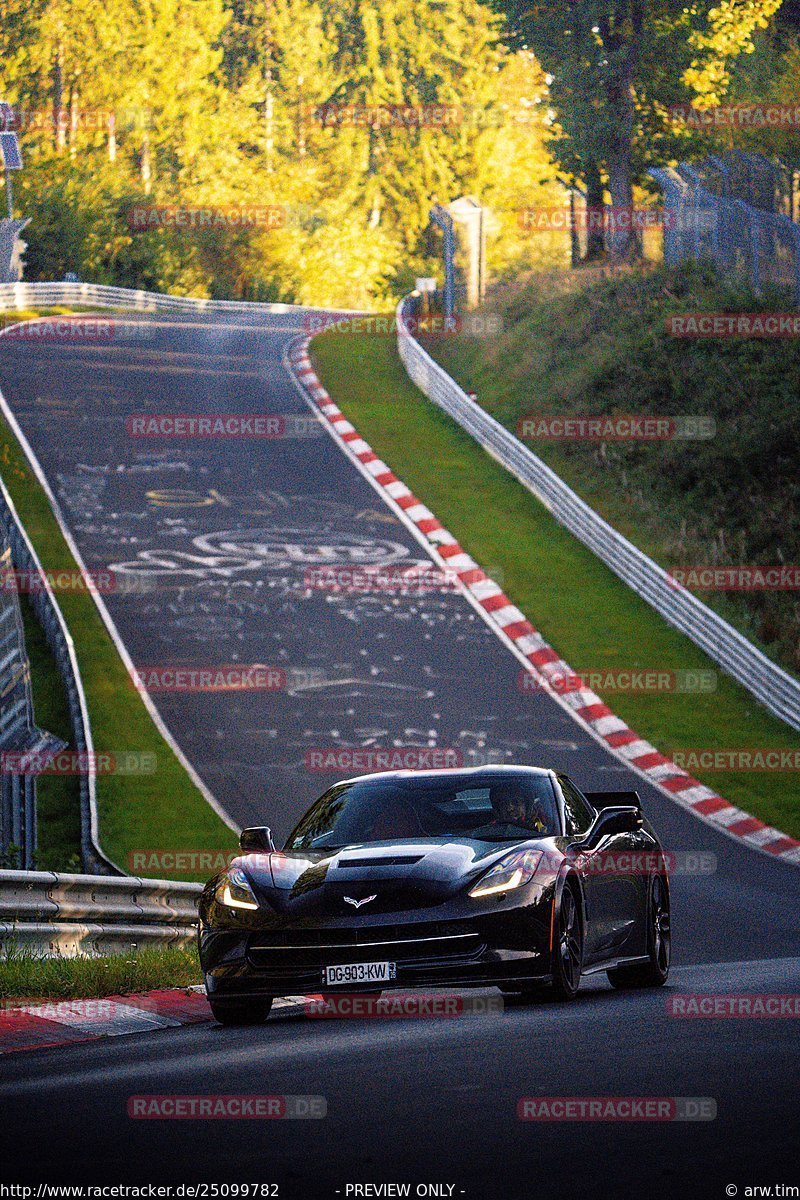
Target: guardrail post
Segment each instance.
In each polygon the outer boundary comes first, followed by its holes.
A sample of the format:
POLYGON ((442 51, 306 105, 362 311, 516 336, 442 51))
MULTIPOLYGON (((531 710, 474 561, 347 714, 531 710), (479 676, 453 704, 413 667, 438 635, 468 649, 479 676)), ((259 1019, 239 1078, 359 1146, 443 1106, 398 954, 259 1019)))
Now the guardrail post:
POLYGON ((10 778, 11 786, 11 842, 21 850, 24 842, 23 825, 23 819, 21 799, 20 776, 13 773, 10 778))
POLYGON ((24 814, 23 840, 22 849, 23 865, 29 868, 34 866, 38 841, 37 826, 37 804, 36 781, 35 777, 28 775, 22 776, 21 787, 23 800, 24 814))
POLYGON ((0 861, 7 861, 10 847, 13 842, 12 829, 12 803, 11 776, 4 774, 0 774, 0 861))

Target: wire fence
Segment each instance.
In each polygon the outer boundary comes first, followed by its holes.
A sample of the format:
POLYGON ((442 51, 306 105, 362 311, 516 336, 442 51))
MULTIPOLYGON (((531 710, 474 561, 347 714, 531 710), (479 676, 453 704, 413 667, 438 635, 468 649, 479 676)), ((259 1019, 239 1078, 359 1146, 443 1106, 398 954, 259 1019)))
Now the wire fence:
POLYGON ((671 266, 689 259, 710 259, 724 277, 747 281, 757 294, 770 287, 788 290, 800 307, 800 225, 793 220, 798 208, 795 172, 760 155, 732 152, 724 156, 713 156, 696 165, 680 164, 678 168, 651 168, 650 173, 664 193, 664 261, 671 266))

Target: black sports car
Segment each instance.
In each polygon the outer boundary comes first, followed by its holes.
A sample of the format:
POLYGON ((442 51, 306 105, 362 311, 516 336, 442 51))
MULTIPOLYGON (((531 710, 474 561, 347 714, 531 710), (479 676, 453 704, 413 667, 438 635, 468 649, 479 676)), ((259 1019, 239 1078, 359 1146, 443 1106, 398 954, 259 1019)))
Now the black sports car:
POLYGON ((561 1000, 575 997, 582 974, 604 970, 615 987, 659 986, 666 981, 670 960, 669 882, 663 852, 643 814, 637 792, 581 792, 565 775, 535 767, 489 767, 460 770, 379 773, 337 783, 313 804, 278 852, 268 828, 245 829, 240 836, 242 855, 205 886, 200 905, 200 959, 214 1016, 226 1025, 264 1020, 276 995, 332 993, 339 989, 376 993, 391 988, 495 985, 508 993, 525 994, 547 984, 561 1000))

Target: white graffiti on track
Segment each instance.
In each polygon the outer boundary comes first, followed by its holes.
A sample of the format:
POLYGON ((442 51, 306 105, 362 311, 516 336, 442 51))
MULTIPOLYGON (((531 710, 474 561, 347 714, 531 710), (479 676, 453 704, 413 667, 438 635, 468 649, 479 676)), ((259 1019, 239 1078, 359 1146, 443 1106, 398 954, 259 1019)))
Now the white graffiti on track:
POLYGON ((64 473, 57 473, 57 485, 60 497, 68 512, 75 517, 84 520, 97 520, 105 514, 102 498, 107 485, 106 479, 98 476, 71 475, 64 473))
POLYGON ((324 535, 327 540, 323 542, 317 532, 303 529, 256 529, 225 531, 208 534, 194 540, 197 547, 212 553, 251 553, 279 568, 294 565, 307 565, 349 563, 360 564, 391 563, 409 556, 409 549, 396 542, 356 534, 331 532, 324 535))
POLYGON ((166 470, 179 471, 185 473, 189 473, 193 470, 186 461, 174 461, 158 455, 139 455, 134 463, 128 464, 124 463, 88 464, 81 462, 75 463, 75 472, 93 475, 119 475, 127 473, 148 473, 166 470))
POLYGON ((291 678, 287 690, 289 695, 300 695, 304 693, 313 693, 316 701, 333 700, 338 704, 347 699, 358 699, 367 696, 380 696, 388 692, 395 696, 398 692, 407 694, 418 700, 429 700, 436 694, 432 691, 414 684, 349 677, 337 679, 326 679, 321 670, 314 675, 298 680, 291 678))
POLYGON ((326 533, 323 540, 317 532, 298 529, 275 530, 259 529, 242 529, 209 533, 193 538, 192 545, 197 552, 170 549, 146 549, 139 551, 135 559, 111 563, 108 568, 117 574, 140 575, 201 580, 216 578, 228 579, 243 571, 283 570, 313 565, 348 563, 388 564, 409 556, 409 550, 397 542, 344 533, 326 533))
POLYGON ((157 550, 141 550, 135 560, 110 563, 109 568, 115 574, 128 575, 165 576, 173 580, 191 578, 201 580, 213 577, 231 578, 238 571, 258 569, 263 565, 260 560, 230 555, 194 555, 187 552, 167 549, 163 551, 157 550))

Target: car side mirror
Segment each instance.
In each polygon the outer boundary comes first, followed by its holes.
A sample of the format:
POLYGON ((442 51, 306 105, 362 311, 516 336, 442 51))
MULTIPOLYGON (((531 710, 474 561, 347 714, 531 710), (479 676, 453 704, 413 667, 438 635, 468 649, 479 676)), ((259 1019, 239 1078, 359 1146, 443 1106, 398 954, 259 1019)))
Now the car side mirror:
POLYGON ((602 837, 625 833, 632 833, 637 831, 643 826, 643 816, 640 808, 632 806, 615 806, 602 809, 593 827, 597 837, 602 837))
POLYGON ((273 853, 276 848, 274 844, 270 827, 263 827, 250 827, 242 830, 239 839, 240 850, 244 853, 273 853))

